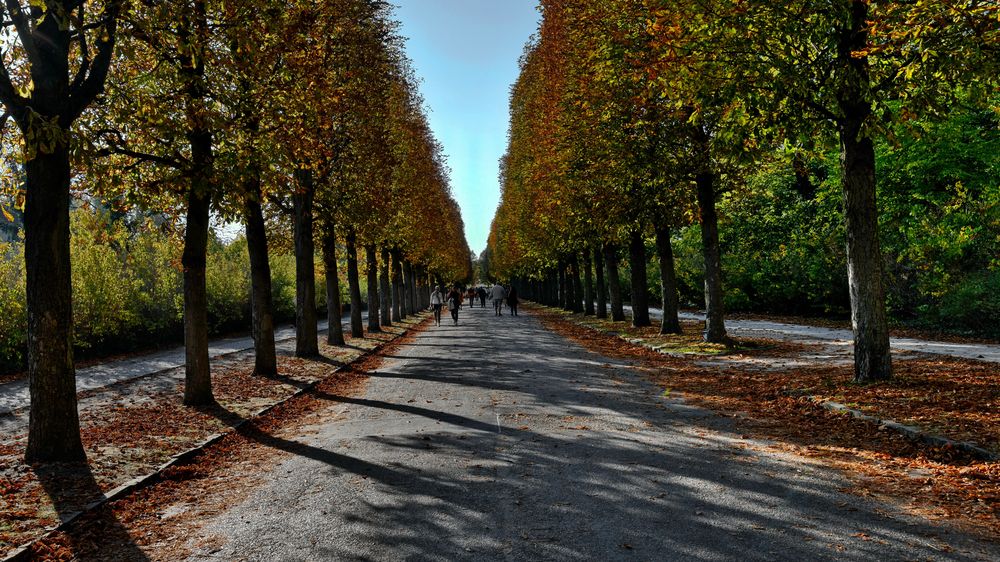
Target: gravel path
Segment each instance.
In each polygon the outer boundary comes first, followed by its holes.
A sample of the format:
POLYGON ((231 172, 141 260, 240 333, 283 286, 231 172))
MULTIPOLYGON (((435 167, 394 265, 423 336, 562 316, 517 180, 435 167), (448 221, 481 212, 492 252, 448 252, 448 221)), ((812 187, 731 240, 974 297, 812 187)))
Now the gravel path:
MULTIPOLYGON (((99 389, 137 378, 168 372, 185 365, 185 348, 181 346, 146 354, 138 355, 119 360, 105 362, 76 370, 77 392, 99 389)), ((0 385, 0 416, 5 416, 29 406, 30 400, 27 380, 23 379, 0 385)), ((221 339, 210 342, 209 355, 213 360, 226 355, 253 349, 253 340, 250 336, 221 339)), ((275 331, 276 343, 293 340, 295 336, 294 326, 284 326, 275 331)), ((318 323, 319 332, 327 330, 328 324, 325 320, 318 323)), ((345 315, 345 330, 349 333, 350 315, 345 315)), ((364 322, 367 322, 367 313, 363 313, 364 322)))
POLYGON ((740 437, 725 419, 662 394, 626 364, 591 353, 548 331, 530 316, 494 318, 491 310, 464 309, 460 326, 445 325, 423 332, 371 378, 365 397, 330 397, 329 421, 283 438, 281 448, 296 454, 276 466, 249 498, 212 519, 191 537, 191 545, 212 544, 192 556, 192 560, 793 560, 1000 560, 1000 547, 902 514, 897 508, 839 492, 849 483, 837 472, 795 457, 754 450, 761 443, 740 437))
MULTIPOLYGON (((726 319, 727 331, 736 336, 765 337, 807 343, 831 345, 844 348, 845 353, 853 353, 853 333, 847 329, 837 329, 785 323, 766 320, 746 320, 726 319)), ((911 338, 891 338, 890 343, 892 348, 897 351, 916 352, 943 355, 996 363, 1000 363, 1000 344, 967 344, 931 341, 911 338)), ((680 313, 680 319, 704 321, 704 314, 680 313)), ((650 308, 650 315, 657 320, 662 319, 662 309, 650 308)), ((625 306, 627 315, 631 315, 631 307, 625 306)))

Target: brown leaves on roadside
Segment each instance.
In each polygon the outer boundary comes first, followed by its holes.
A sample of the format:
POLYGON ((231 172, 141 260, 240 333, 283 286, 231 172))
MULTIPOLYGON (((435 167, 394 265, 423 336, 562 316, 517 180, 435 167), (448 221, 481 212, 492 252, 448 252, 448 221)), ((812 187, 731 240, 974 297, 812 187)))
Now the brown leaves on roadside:
MULTIPOLYGON (((838 401, 882 419, 891 419, 960 441, 971 441, 1000 452, 1000 369, 991 364, 960 359, 924 356, 895 361, 896 380, 870 385, 853 384, 851 365, 833 366, 815 363, 794 369, 782 368, 754 368, 749 364, 704 356, 674 357, 625 341, 616 335, 580 325, 580 318, 534 307, 533 311, 550 329, 594 351, 610 357, 632 361, 662 387, 681 392, 685 400, 737 417, 743 432, 779 440, 774 447, 825 461, 846 471, 855 483, 854 492, 867 496, 875 493, 912 501, 910 507, 919 513, 948 519, 1000 539, 1000 462, 982 462, 955 448, 924 445, 874 423, 825 410, 808 396, 838 401), (725 368, 711 363, 726 360, 725 368)), ((806 345, 778 342, 737 353, 758 359, 794 358, 806 350, 806 345)))

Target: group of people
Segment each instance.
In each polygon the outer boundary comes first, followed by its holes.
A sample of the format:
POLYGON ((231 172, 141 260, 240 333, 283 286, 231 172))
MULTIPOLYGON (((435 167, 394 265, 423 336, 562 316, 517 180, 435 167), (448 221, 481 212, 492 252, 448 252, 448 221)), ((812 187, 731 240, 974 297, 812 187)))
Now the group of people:
POLYGON ((465 299, 469 299, 470 307, 474 307, 477 298, 482 308, 485 308, 487 299, 492 300, 495 316, 502 316, 505 303, 510 310, 512 316, 517 316, 519 300, 515 286, 511 286, 509 290, 498 282, 488 289, 484 287, 470 288, 463 292, 461 286, 457 284, 446 293, 443 292, 441 286, 436 286, 430 300, 434 315, 436 325, 440 326, 443 307, 446 303, 450 311, 454 324, 458 326, 458 313, 465 299))

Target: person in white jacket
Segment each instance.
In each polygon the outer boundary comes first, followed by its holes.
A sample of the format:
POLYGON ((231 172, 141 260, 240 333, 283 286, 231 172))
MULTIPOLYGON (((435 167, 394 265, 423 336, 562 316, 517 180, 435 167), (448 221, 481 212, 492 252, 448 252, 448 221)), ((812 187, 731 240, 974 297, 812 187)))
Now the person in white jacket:
POLYGON ((502 306, 506 295, 506 291, 502 285, 497 282, 491 289, 490 293, 494 306, 496 316, 502 316, 502 306))
POLYGON ((430 303, 433 309, 435 321, 437 326, 440 326, 441 322, 441 314, 444 301, 444 296, 442 293, 440 286, 436 286, 430 297, 430 303))

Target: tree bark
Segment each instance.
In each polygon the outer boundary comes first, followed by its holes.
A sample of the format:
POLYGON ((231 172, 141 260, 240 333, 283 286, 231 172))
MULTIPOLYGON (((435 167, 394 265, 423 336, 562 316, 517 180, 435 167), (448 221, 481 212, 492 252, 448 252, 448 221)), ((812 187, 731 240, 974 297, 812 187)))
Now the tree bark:
POLYGON ((293 196, 294 218, 294 242, 296 262, 296 345, 295 356, 300 357, 314 357, 319 355, 316 301, 315 296, 315 247, 313 235, 313 210, 314 188, 312 170, 301 168, 295 171, 297 189, 293 196))
POLYGON ((854 343, 855 380, 861 382, 891 379, 892 371, 888 327, 886 315, 876 196, 876 163, 873 141, 864 134, 863 127, 872 110, 865 96, 870 84, 869 63, 867 58, 854 55, 868 44, 868 4, 860 0, 851 2, 851 28, 840 35, 839 58, 847 73, 838 96, 842 117, 839 126, 841 148, 842 182, 846 220, 848 273, 854 343))
POLYGON ((584 250, 582 263, 584 270, 584 316, 591 316, 595 315, 593 274, 592 270, 591 255, 589 250, 584 250))
POLYGON ((325 226, 323 241, 323 257, 326 280, 327 308, 328 324, 327 343, 331 345, 342 346, 346 343, 344 337, 342 322, 342 307, 337 258, 336 253, 336 227, 333 221, 329 220, 325 226))
POLYGON ((596 317, 602 319, 606 319, 608 315, 607 304, 607 290, 604 272, 604 260, 599 250, 595 247, 593 251, 593 261, 596 274, 597 284, 596 288, 597 294, 597 302, 596 317))
POLYGON ((644 240, 641 231, 634 231, 630 237, 629 246, 631 291, 632 323, 633 327, 645 327, 651 325, 648 296, 648 283, 646 275, 647 258, 644 240))
POLYGON ((402 265, 403 273, 404 298, 403 300, 407 317, 415 314, 414 283, 412 266, 409 262, 404 260, 402 265))
POLYGON ((621 291, 621 285, 619 269, 618 247, 607 243, 604 247, 604 255, 607 274, 608 285, 611 307, 611 316, 613 321, 619 322, 625 320, 621 291))
POLYGON ((402 304, 402 270, 400 256, 397 250, 391 250, 392 264, 391 263, 392 280, 392 318, 394 322, 401 322, 403 318, 404 308, 402 304))
POLYGON ((260 174, 255 171, 246 181, 244 188, 245 194, 244 208, 246 237, 250 264, 251 291, 252 331, 255 350, 255 365, 254 372, 255 376, 270 377, 278 376, 275 344, 271 273, 269 262, 267 235, 261 204, 260 174))
POLYGON ((659 257, 663 316, 661 321, 660 334, 680 334, 681 330, 679 319, 678 300, 674 260, 672 251, 671 232, 669 227, 656 225, 655 230, 657 252, 659 257))
MULTIPOLYGON (((392 305, 391 286, 391 282, 389 272, 389 253, 387 249, 382 248, 380 254, 381 259, 380 266, 380 281, 379 286, 380 296, 379 301, 380 307, 381 325, 387 327, 392 325, 391 310, 392 305)), ((369 315, 373 312, 369 310, 369 315)))
POLYGON ((378 290, 379 285, 378 280, 378 263, 377 259, 376 248, 374 244, 365 245, 367 268, 368 315, 368 332, 375 333, 381 332, 379 317, 380 306, 378 290))
POLYGON ((582 313, 583 309, 582 300, 582 285, 580 279, 580 272, 579 257, 575 251, 569 260, 570 282, 570 290, 569 294, 571 299, 570 310, 575 313, 582 313))
POLYGON ((704 341, 714 343, 726 343, 728 339, 725 323, 724 296, 718 226, 718 218, 716 210, 715 175, 707 166, 710 160, 707 136, 699 126, 696 130, 696 140, 700 147, 705 165, 704 169, 696 175, 697 199, 701 217, 701 227, 702 247, 705 269, 706 328, 704 332, 704 341))
POLYGON ((569 294, 567 267, 566 262, 560 259, 559 262, 558 276, 559 296, 559 306, 565 310, 570 310, 571 302, 569 294))
POLYGON ((351 332, 353 337, 358 338, 364 338, 364 333, 362 311, 362 301, 361 297, 357 253, 356 234, 353 228, 348 230, 346 238, 347 263, 348 269, 349 290, 351 302, 351 332))
POLYGON ((27 187, 24 215, 28 334, 28 362, 30 402, 28 443, 25 454, 26 462, 77 462, 86 460, 80 434, 72 344, 73 330, 69 214, 70 158, 68 148, 61 143, 50 153, 39 152, 25 164, 27 187))

